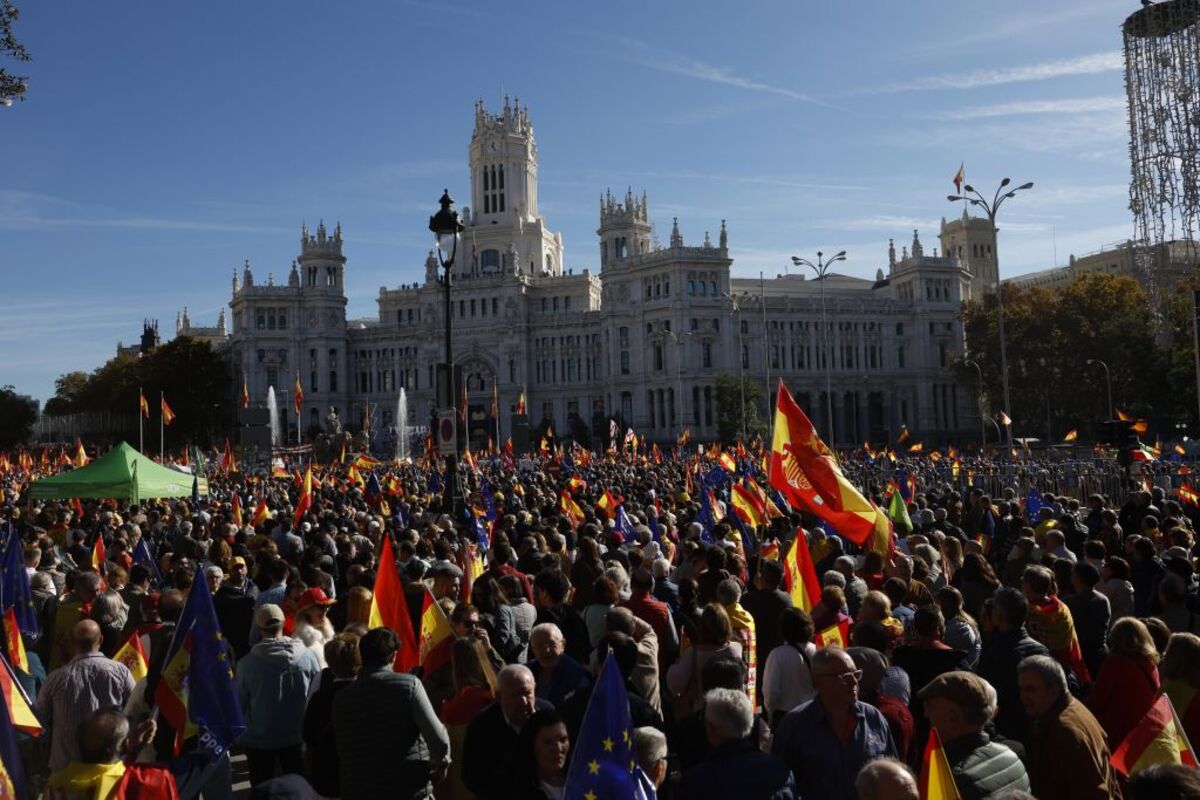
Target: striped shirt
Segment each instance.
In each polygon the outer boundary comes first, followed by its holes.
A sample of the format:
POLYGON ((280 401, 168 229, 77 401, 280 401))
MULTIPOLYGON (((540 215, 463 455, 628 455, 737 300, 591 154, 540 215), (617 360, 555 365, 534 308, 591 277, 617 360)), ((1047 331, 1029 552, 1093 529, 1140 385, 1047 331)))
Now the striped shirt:
POLYGON ((78 732, 80 725, 96 711, 102 708, 124 707, 134 687, 134 680, 128 668, 97 651, 77 655, 64 666, 51 672, 38 694, 37 705, 42 720, 50 725, 50 748, 49 769, 54 772, 79 759, 78 732))

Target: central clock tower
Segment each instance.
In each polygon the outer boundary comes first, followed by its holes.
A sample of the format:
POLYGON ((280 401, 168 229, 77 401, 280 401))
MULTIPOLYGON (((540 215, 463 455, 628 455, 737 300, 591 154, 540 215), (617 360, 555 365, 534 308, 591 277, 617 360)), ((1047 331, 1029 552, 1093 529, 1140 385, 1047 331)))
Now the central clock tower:
POLYGON ((548 230, 538 212, 537 189, 538 153, 528 109, 506 97, 500 112, 492 114, 480 100, 475 106, 475 125, 469 147, 471 182, 471 205, 464 209, 463 220, 466 227, 462 237, 469 243, 472 258, 462 260, 461 276, 507 274, 534 276, 563 274, 561 235, 548 230))
POLYGON ((531 221, 537 217, 537 150, 527 108, 521 108, 518 100, 511 104, 506 96, 502 112, 494 115, 488 112, 481 101, 476 105, 475 126, 469 150, 472 190, 472 209, 480 225, 504 222, 531 221))

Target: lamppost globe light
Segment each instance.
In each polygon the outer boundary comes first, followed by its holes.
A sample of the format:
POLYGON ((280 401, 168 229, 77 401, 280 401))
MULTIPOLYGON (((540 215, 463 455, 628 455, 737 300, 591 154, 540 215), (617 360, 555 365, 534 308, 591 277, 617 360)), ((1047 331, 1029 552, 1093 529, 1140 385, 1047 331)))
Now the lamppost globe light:
POLYGON ((1011 179, 1007 177, 1006 177, 1001 180, 1000 187, 1002 188, 1010 184, 1011 183, 1011 179))
POLYGON ((1033 182, 1027 182, 1019 186, 1017 190, 1025 190, 1033 188, 1034 184, 1033 182))
POLYGON ((966 192, 970 193, 975 191, 972 185, 968 184, 965 184, 963 188, 966 192))

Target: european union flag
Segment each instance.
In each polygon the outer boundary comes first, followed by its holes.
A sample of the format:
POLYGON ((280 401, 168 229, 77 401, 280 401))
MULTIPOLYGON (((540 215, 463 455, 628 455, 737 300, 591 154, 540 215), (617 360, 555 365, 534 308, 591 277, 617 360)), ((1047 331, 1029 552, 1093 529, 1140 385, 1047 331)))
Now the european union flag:
POLYGON ((481 493, 484 499, 486 516, 489 522, 494 522, 498 516, 493 493, 486 479, 483 479, 481 486, 481 493))
POLYGON ((653 797, 653 793, 646 796, 636 760, 628 696, 623 677, 614 657, 610 653, 605 661, 586 710, 569 767, 564 793, 565 800, 630 800, 641 797, 653 797))
POLYGON ((152 581, 156 586, 161 583, 162 577, 156 561, 150 551, 147 538, 143 535, 139 540, 134 550, 133 557, 134 563, 140 563, 147 567, 151 574, 152 581))
POLYGON ((383 493, 381 485, 374 471, 369 473, 365 489, 365 496, 368 500, 377 502, 382 497, 383 493))
POLYGON ((22 543, 14 525, 10 521, 4 538, 3 565, 0 577, 0 613, 6 612, 9 607, 13 607, 18 627, 20 631, 35 639, 41 632, 36 608, 32 599, 29 577, 25 569, 22 543))
POLYGON ((652 540, 661 544, 661 531, 656 513, 647 513, 648 526, 652 536, 652 540))
POLYGON ((633 525, 629 517, 625 511, 624 511, 623 504, 618 506, 614 526, 615 530, 621 532, 626 538, 633 534, 633 525))
POLYGON ((490 548, 490 538, 485 527, 481 519, 478 515, 472 514, 472 526, 476 541, 481 549, 486 550, 490 548))
MULTIPOLYGON (((175 635, 167 652, 164 664, 171 665, 181 649, 186 651, 187 665, 180 699, 186 711, 187 718, 199 728, 198 743, 200 751, 213 761, 221 757, 246 728, 235 682, 233 652, 221 632, 207 583, 198 567, 194 584, 177 624, 175 635)), ((170 719, 178 734, 181 729, 178 720, 170 719)), ((159 692, 173 690, 169 687, 160 685, 159 692)))
POLYGON ((1035 488, 1031 488, 1027 497, 1026 504, 1026 515, 1030 521, 1036 521, 1036 516, 1041 508, 1046 506, 1039 491, 1035 488))
POLYGON ((896 479, 902 499, 907 503, 912 501, 913 493, 913 485, 906 471, 902 469, 896 471, 896 479))
POLYGON ((721 487, 728 479, 729 473, 723 466, 716 466, 709 470, 703 479, 706 485, 714 487, 721 487))

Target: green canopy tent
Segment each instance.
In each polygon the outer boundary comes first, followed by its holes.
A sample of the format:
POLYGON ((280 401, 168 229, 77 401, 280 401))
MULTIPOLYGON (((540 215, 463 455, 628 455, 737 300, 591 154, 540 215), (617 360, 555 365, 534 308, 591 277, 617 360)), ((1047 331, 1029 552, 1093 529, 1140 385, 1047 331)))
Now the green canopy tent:
MULTIPOLYGON (((120 445, 86 466, 34 482, 29 488, 28 495, 29 499, 110 498, 130 504, 152 498, 192 496, 193 476, 158 464, 123 441, 120 445)), ((208 488, 206 478, 199 477, 198 492, 207 496, 208 488)))

